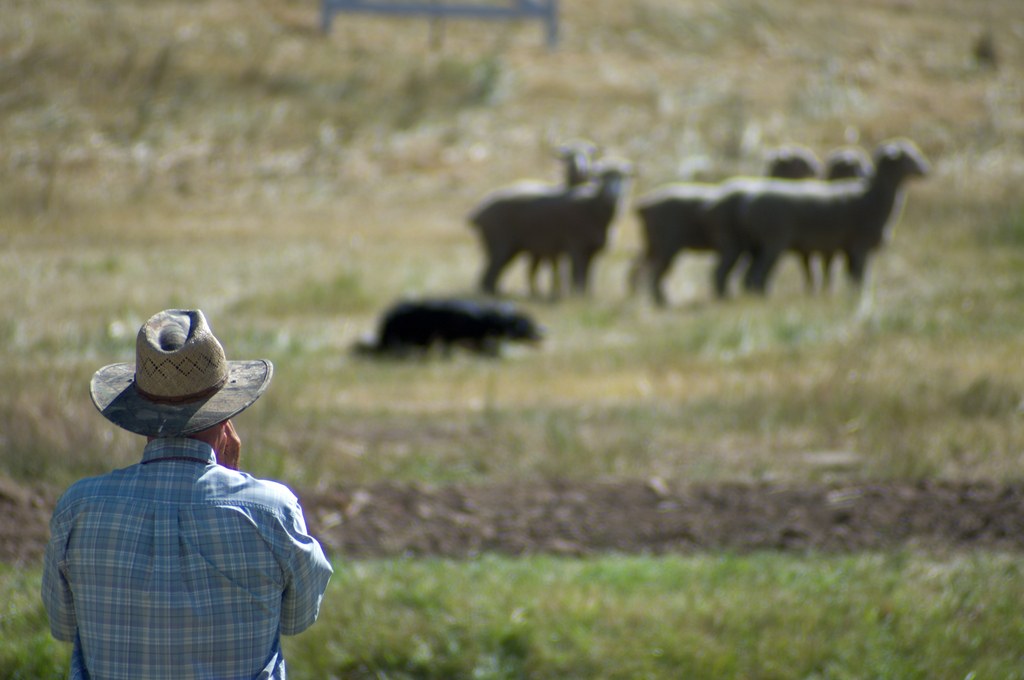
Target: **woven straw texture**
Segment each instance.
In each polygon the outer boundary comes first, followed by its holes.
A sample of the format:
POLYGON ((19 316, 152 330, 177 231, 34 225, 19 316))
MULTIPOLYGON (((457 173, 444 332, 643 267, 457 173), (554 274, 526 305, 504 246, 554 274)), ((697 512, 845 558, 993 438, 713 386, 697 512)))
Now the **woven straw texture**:
POLYGON ((169 310, 153 316, 140 330, 136 345, 136 385, 146 393, 162 397, 182 397, 201 393, 222 383, 227 375, 227 362, 223 348, 212 333, 202 312, 198 310, 191 311, 169 310))

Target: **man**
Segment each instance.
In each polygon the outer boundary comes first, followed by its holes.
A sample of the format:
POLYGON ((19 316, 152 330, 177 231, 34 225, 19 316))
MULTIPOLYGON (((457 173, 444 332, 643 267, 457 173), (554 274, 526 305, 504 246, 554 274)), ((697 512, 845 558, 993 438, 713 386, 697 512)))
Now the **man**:
POLYGON ((115 364, 96 371, 90 384, 94 405, 114 424, 148 438, 141 463, 72 485, 60 498, 50 523, 51 539, 46 549, 42 593, 54 638, 73 642, 70 678, 139 680, 149 678, 225 680, 286 677, 279 635, 297 635, 315 622, 332 569, 316 540, 308 535, 298 499, 284 486, 239 472, 240 442, 230 419, 252 404, 268 386, 274 369, 269 361, 229 361, 201 311, 168 310, 151 317, 142 327, 136 341, 136 364, 115 364))

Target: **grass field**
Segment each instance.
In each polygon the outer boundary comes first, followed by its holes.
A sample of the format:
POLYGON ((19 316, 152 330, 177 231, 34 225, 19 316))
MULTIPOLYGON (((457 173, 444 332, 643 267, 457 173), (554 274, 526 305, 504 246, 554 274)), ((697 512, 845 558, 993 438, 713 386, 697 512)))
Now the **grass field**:
MULTIPOLYGON (((426 20, 339 15, 329 36, 318 35, 318 6, 309 0, 117 2, 9 0, 0 25, 0 475, 52 495, 75 479, 136 462, 140 441, 107 425, 88 400, 87 379, 102 364, 133 359, 134 333, 145 318, 166 307, 202 308, 232 358, 267 357, 275 363, 274 385, 238 422, 246 469, 300 487, 397 479, 430 483, 652 476, 683 482, 951 479, 1022 481, 1024 372, 1020 335, 1024 303, 1024 4, 1010 0, 885 0, 832 4, 801 1, 564 0, 560 47, 548 51, 539 24, 448 21, 437 45, 426 20), (485 192, 519 178, 559 179, 553 145, 579 135, 638 165, 632 197, 669 181, 759 174, 768 148, 798 142, 820 153, 853 141, 868 148, 895 135, 913 138, 932 164, 932 175, 911 185, 893 240, 872 260, 869 287, 808 297, 795 259, 783 260, 769 297, 712 298, 709 255, 684 255, 671 272, 668 310, 627 294, 625 277, 640 244, 637 219, 626 207, 617 221, 617 238, 597 262, 590 298, 552 303, 528 299, 521 264, 502 277, 501 288, 549 329, 541 350, 514 349, 501 361, 364 362, 349 355, 351 343, 375 329, 378 313, 400 296, 473 293, 484 260, 464 217, 485 192), (972 48, 985 30, 995 38, 996 68, 978 60, 972 48)), ((976 631, 971 663, 940 664, 961 618, 898 607, 912 633, 894 647, 871 647, 866 624, 837 643, 845 664, 785 663, 774 672, 761 662, 822 623, 836 571, 855 570, 858 585, 838 607, 873 612, 884 605, 877 590, 905 578, 910 599, 975 592, 1001 569, 991 597, 1001 604, 1024 590, 1012 558, 914 556, 909 570, 877 555, 841 561, 766 557, 733 566, 810 584, 788 592, 797 623, 779 622, 780 640, 739 630, 740 641, 707 648, 719 660, 686 666, 679 656, 610 665, 607 675, 594 672, 597 651, 549 644, 561 625, 585 630, 603 610, 566 605, 563 621, 551 612, 530 632, 528 666, 479 670, 512 627, 502 584, 481 584, 479 610, 455 610, 450 620, 480 617, 491 632, 464 643, 456 626, 424 616, 393 648, 413 655, 419 639, 433 658, 460 658, 448 675, 398 662, 380 677, 670 677, 675 663, 698 677, 970 677, 1010 677, 1024 662, 1007 651, 1024 629, 1019 611, 976 631), (962 579, 951 591, 932 587, 931 569, 962 579), (434 648, 445 641, 473 646, 470 658, 434 648), (749 650, 744 663, 727 661, 736 644, 749 650), (858 666, 863 651, 879 650, 881 660, 858 666), (918 633, 936 645, 915 652, 918 633)), ((361 615, 334 611, 295 644, 297 677, 358 677, 332 648, 361 615)), ((383 584, 365 597, 408 598, 402 576, 455 585, 476 566, 399 562, 345 568, 337 583, 370 571, 383 584)), ((585 601, 587 563, 493 561, 487 567, 541 584, 574 581, 585 601)), ((694 570, 700 583, 715 576, 711 557, 680 565, 603 561, 592 569, 694 570)), ((743 581, 712 599, 735 612, 760 586, 743 581)), ((632 581, 663 595, 690 576, 639 577, 632 581)), ((18 658, 45 658, 53 643, 23 642, 18 658)), ((367 612, 365 635, 389 631, 393 621, 367 612)), ((18 630, 46 636, 37 606, 18 630)), ((646 607, 631 602, 610 605, 639 617, 646 607)), ((634 659, 636 649, 612 647, 609 658, 634 659)), ((33 565, 4 577, 32 581, 33 565)), ((4 677, 34 677, 26 662, 4 677)), ((535 585, 534 599, 547 601, 552 587, 535 585)))
MULTIPOLYGON (((1016 556, 930 557, 901 553, 808 559, 794 556, 612 557, 582 561, 540 557, 517 561, 487 556, 473 561, 421 560, 380 561, 340 565, 328 590, 320 620, 303 635, 284 639, 290 678, 488 679, 767 678, 894 678, 917 680, 980 678, 1020 679, 1024 628, 1020 611, 1021 564, 1016 556)), ((5 678, 57 678, 67 663, 67 648, 48 637, 45 614, 35 594, 39 578, 0 570, 0 589, 11 613, 0 619, 0 660, 5 678)))

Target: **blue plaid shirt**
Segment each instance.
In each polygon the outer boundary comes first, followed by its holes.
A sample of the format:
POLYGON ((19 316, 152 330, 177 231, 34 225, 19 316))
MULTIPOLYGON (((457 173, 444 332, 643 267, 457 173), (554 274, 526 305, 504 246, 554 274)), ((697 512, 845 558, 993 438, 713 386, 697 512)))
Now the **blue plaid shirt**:
POLYGON ((74 642, 70 678, 141 680, 150 678, 219 680, 286 677, 279 635, 299 634, 315 621, 332 569, 317 541, 308 535, 299 502, 285 486, 217 465, 212 446, 192 439, 157 439, 147 445, 142 463, 73 484, 60 498, 50 523, 51 539, 46 549, 42 595, 55 639, 74 642))

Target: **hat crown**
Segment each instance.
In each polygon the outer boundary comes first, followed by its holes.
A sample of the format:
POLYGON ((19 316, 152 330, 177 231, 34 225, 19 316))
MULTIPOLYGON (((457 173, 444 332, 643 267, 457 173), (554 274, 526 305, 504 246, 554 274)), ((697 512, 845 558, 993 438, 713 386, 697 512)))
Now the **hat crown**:
POLYGON ((154 315, 142 326, 137 337, 135 383, 137 390, 149 398, 177 400, 203 396, 215 391, 225 382, 228 372, 228 365, 223 348, 210 329, 201 310, 167 310, 154 315))

